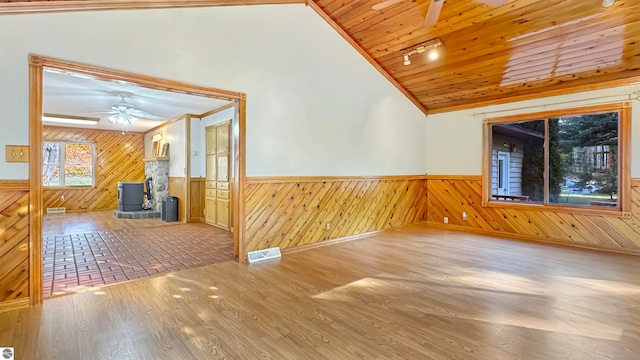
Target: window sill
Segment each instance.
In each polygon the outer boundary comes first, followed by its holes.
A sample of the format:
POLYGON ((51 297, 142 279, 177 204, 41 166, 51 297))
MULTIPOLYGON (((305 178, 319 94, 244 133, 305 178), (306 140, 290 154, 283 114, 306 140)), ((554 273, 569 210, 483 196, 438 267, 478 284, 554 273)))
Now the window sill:
POLYGON ((625 212, 618 208, 608 208, 580 207, 556 205, 548 205, 537 203, 516 202, 500 201, 491 201, 482 204, 483 207, 513 209, 518 209, 530 211, 536 211, 557 212, 568 213, 576 215, 590 215, 611 217, 626 218, 626 219, 631 218, 631 212, 625 212))

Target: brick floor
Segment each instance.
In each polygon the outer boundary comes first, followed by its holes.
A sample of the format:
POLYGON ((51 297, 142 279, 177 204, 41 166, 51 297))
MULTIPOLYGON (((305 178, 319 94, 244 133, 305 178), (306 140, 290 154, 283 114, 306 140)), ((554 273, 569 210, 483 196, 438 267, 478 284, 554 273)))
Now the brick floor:
POLYGON ((109 284, 207 265, 233 260, 233 246, 231 233, 205 224, 181 224, 152 228, 124 229, 90 232, 67 235, 46 235, 43 240, 43 265, 44 297, 73 292, 84 288, 109 284))

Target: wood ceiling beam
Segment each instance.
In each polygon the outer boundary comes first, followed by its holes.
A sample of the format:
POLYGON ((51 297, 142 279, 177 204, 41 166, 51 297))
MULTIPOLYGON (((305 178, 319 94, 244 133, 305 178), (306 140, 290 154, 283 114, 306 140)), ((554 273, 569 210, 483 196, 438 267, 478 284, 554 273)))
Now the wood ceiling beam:
POLYGON ((415 105, 425 114, 428 114, 428 109, 409 92, 376 61, 374 60, 372 56, 363 49, 349 34, 326 13, 313 1, 309 0, 307 4, 335 30, 359 53, 377 70, 390 82, 399 90, 415 105))
POLYGON ((0 2, 0 15, 9 14, 41 13, 50 12, 86 11, 105 10, 140 9, 169 8, 202 7, 224 6, 259 5, 284 4, 298 4, 305 3, 305 0, 106 0, 102 1, 92 0, 48 1, 37 1, 31 2, 18 0, 10 3, 0 2))

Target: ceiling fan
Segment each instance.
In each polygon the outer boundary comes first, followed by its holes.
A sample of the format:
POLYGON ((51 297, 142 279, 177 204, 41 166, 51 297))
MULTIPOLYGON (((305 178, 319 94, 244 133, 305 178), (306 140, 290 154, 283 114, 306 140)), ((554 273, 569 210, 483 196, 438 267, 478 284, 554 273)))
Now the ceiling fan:
MULTIPOLYGON (((431 26, 435 25, 438 21, 441 11, 443 4, 445 0, 430 0, 430 4, 425 18, 424 25, 427 26, 431 26)), ((406 0, 387 0, 372 6, 372 9, 377 11, 382 10, 388 7, 406 0)), ((496 7, 502 6, 506 4, 509 0, 475 0, 475 1, 496 7)))
POLYGON ((136 108, 130 103, 126 102, 126 98, 131 96, 131 93, 119 92, 114 93, 121 99, 111 105, 111 109, 107 110, 97 109, 102 110, 91 114, 112 114, 107 118, 114 124, 119 124, 123 126, 123 135, 127 130, 127 126, 136 122, 140 118, 154 120, 164 120, 164 118, 136 108))

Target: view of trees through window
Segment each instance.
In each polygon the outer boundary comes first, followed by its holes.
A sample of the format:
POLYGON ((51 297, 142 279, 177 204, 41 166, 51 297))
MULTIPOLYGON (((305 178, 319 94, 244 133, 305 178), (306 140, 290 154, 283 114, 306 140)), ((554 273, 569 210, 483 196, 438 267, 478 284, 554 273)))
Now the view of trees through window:
POLYGON ((492 200, 539 202, 551 204, 581 206, 618 207, 618 172, 619 112, 604 113, 552 118, 539 120, 507 123, 496 123, 491 125, 491 175, 492 181, 491 196, 492 200), (547 182, 545 186, 545 168, 549 169, 547 182), (549 145, 545 154, 545 143, 549 145))
POLYGON ((43 186, 89 186, 93 185, 93 145, 89 144, 73 143, 43 142, 43 169, 42 174, 43 186))

